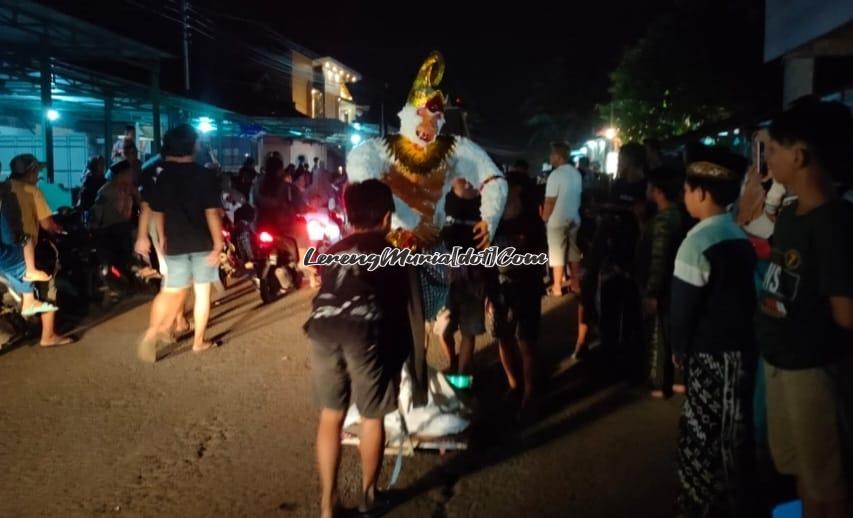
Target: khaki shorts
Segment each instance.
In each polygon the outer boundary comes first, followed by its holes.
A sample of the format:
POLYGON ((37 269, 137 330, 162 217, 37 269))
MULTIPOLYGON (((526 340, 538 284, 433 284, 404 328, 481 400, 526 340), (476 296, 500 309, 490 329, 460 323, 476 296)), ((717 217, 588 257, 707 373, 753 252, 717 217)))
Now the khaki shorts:
POLYGON ((781 473, 796 476, 810 498, 819 501, 836 501, 845 499, 849 495, 850 483, 845 477, 842 455, 842 440, 838 417, 839 402, 835 383, 825 368, 794 370, 779 369, 765 362, 765 372, 769 445, 776 469, 781 473))
POLYGON ((547 237, 549 256, 549 263, 551 267, 556 267, 565 266, 567 257, 570 263, 581 262, 582 255, 577 243, 577 237, 579 225, 574 222, 568 226, 547 227, 547 237))

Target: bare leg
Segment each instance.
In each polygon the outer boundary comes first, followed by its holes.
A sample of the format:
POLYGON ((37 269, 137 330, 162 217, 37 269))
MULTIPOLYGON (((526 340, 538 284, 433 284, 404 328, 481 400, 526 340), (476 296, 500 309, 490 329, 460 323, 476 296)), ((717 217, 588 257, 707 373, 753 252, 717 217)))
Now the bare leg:
POLYGON ((455 343, 454 332, 448 330, 439 337, 439 341, 442 348, 449 361, 449 366, 448 371, 455 374, 458 364, 458 360, 455 349, 455 343))
POLYGON ((175 333, 180 334, 189 330, 189 324, 186 317, 186 303, 189 296, 190 290, 182 290, 182 295, 180 304, 177 305, 171 324, 173 324, 175 333))
POLYGON ((187 288, 175 289, 167 288, 158 293, 159 302, 155 297, 155 302, 152 306, 152 318, 151 325, 155 333, 161 336, 165 336, 170 333, 177 314, 182 308, 186 296, 187 288))
POLYGON ((138 357, 143 361, 151 363, 156 362, 156 347, 158 338, 165 336, 170 332, 175 315, 183 300, 185 288, 163 288, 153 301, 148 329, 138 347, 138 357))
POLYGON ((204 337, 209 319, 211 303, 211 283, 194 284, 194 295, 195 297, 193 314, 195 327, 194 332, 193 351, 202 351, 207 349, 211 346, 210 342, 205 342, 204 337))
POLYGON ((458 372, 461 374, 470 374, 470 367, 474 354, 475 340, 475 336, 467 336, 462 334, 459 350, 459 359, 458 372))
POLYGON ((578 333, 576 343, 574 348, 573 357, 577 358, 577 357, 583 350, 586 346, 587 338, 589 327, 586 321, 586 314, 585 309, 582 303, 578 303, 578 333))
POLYGON ((366 510, 373 506, 376 494, 376 488, 382 465, 385 439, 384 423, 382 418, 374 419, 363 418, 360 424, 359 447, 362 469, 362 500, 361 509, 366 510))
POLYGON ((35 305, 36 301, 33 291, 28 293, 22 293, 21 295, 22 301, 22 305, 21 310, 25 310, 35 305))
POLYGON ((515 391, 518 386, 517 370, 516 341, 514 338, 504 340, 501 338, 498 342, 500 359, 505 373, 510 390, 515 391))
POLYGON ((47 273, 37 269, 35 258, 35 244, 32 240, 28 240, 23 246, 23 252, 26 270, 25 275, 26 279, 40 281, 47 280, 49 277, 47 273))
POLYGON ((318 466, 321 482, 321 518, 332 518, 337 496, 337 477, 341 455, 341 432, 344 420, 344 412, 330 409, 322 409, 320 416, 317 437, 317 454, 318 466))
POLYGON ((552 277, 553 279, 552 294, 558 296, 562 294, 562 285, 564 278, 564 273, 565 267, 563 265, 552 267, 552 277))
POLYGON ((535 385, 535 361, 534 359, 532 345, 524 340, 518 340, 518 349, 521 359, 524 388, 524 393, 522 401, 522 406, 526 405, 533 396, 535 385))
POLYGON ((569 268, 571 277, 570 280, 570 290, 576 294, 580 294, 581 289, 580 280, 580 273, 581 271, 580 262, 569 262, 569 268))
POLYGON ((50 347, 67 344, 72 342, 71 338, 61 336, 55 333, 55 312, 49 312, 40 314, 42 329, 40 344, 43 347, 50 347))

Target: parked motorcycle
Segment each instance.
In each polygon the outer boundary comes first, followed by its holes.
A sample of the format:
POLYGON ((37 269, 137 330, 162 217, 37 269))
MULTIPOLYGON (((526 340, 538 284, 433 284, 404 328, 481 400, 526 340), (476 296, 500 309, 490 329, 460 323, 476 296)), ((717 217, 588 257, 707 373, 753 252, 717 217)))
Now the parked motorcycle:
MULTIPOLYGON (((308 213, 302 216, 305 223, 310 246, 318 253, 323 253, 332 245, 340 240, 342 235, 342 229, 344 225, 344 219, 341 214, 334 210, 330 210, 326 212, 314 212, 308 213)), ((318 288, 320 280, 317 270, 312 270, 310 281, 311 288, 318 288)))
MULTIPOLYGON (((112 245, 113 240, 100 229, 88 229, 85 214, 74 209, 62 208, 54 216, 54 220, 64 230, 59 234, 44 238, 37 249, 42 251, 41 260, 57 271, 57 286, 60 297, 73 299, 69 302, 75 305, 88 302, 99 302, 109 305, 122 295, 132 293, 148 293, 156 291, 159 287, 157 278, 143 278, 138 274, 144 264, 135 262, 133 254, 129 253, 124 265, 108 258, 113 254, 104 254, 99 248, 112 245), (51 248, 56 250, 55 254, 51 253, 51 248)), ((132 232, 132 228, 128 227, 128 233, 132 232)))
POLYGON ((302 274, 298 267, 299 255, 297 241, 292 237, 277 233, 274 229, 262 228, 256 234, 253 265, 256 276, 255 281, 258 287, 262 301, 268 303, 274 300, 279 296, 296 290, 302 285, 302 274))

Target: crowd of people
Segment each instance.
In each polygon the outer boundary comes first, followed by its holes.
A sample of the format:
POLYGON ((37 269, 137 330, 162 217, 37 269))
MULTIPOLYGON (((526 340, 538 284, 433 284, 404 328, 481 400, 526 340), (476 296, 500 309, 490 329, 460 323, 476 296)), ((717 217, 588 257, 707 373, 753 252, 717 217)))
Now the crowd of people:
MULTIPOLYGON (((723 148, 688 147, 681 160, 664 157, 655 141, 622 145, 617 176, 604 192, 588 159, 572 165, 566 144, 552 144, 549 175, 539 182, 521 160, 506 170, 507 198, 492 245, 515 248, 518 253, 547 253, 549 269, 534 265, 498 267, 464 266, 450 270, 447 300, 433 327, 448 361, 447 376, 458 387, 471 386, 475 339, 488 331, 497 343, 508 386, 524 410, 537 396, 537 354, 542 296, 575 297, 579 311, 577 339, 565 349, 575 362, 583 360, 598 340, 607 354, 619 354, 632 377, 643 379, 654 399, 685 393, 678 438, 678 510, 685 516, 753 516, 761 512, 753 477, 757 449, 768 449, 778 472, 794 476, 807 518, 849 516, 851 440, 851 334, 853 330, 853 223, 849 193, 853 143, 853 120, 843 104, 804 100, 775 118, 767 128, 757 132, 751 162, 723 148), (619 325, 631 330, 614 337, 604 297, 619 298, 619 325)), ((143 166, 130 125, 109 169, 103 156, 89 161, 77 205, 100 235, 98 247, 111 263, 131 263, 135 252, 148 263, 141 272, 163 278, 138 355, 144 362, 156 362, 163 343, 192 332, 192 351, 202 352, 217 344, 205 335, 222 247, 223 195, 254 212, 250 219, 294 234, 295 215, 311 208, 345 208, 352 233, 329 252, 382 250, 395 207, 389 187, 374 179, 345 187, 345 174, 327 171, 317 158, 286 166, 279 153, 266 155, 260 176, 251 158, 226 182, 200 154, 198 134, 187 124, 167 131, 160 155, 143 166), (184 317, 184 306, 191 287, 194 297, 193 320, 184 317)), ((394 383, 404 357, 382 358, 370 346, 375 339, 403 341, 408 329, 385 329, 408 318, 399 311, 407 305, 386 287, 407 284, 395 269, 362 275, 345 275, 333 267, 325 270, 306 330, 313 343, 313 369, 323 409, 317 438, 325 510, 333 504, 341 425, 351 390, 361 411, 365 502, 373 502, 384 440, 382 417, 396 406, 394 383), (348 318, 327 308, 341 306, 359 318, 348 318), (357 377, 341 371, 341 364, 356 365, 357 377)), ((13 158, 8 181, 1 183, 0 270, 13 290, 22 296, 21 315, 41 317, 43 348, 69 344, 74 338, 56 334, 53 275, 37 268, 35 246, 40 232, 61 232, 37 184, 43 164, 30 154, 13 158)), ((459 177, 446 197, 441 240, 448 249, 483 247, 474 230, 480 222, 480 191, 459 177)))
MULTIPOLYGON (((504 173, 509 193, 493 245, 514 247, 520 252, 548 252, 549 272, 536 265, 492 269, 469 266, 450 269, 448 300, 434 327, 448 360, 447 377, 460 388, 469 387, 475 338, 486 332, 486 314, 492 314, 490 334, 497 343, 508 386, 525 408, 536 397, 537 347, 542 296, 576 296, 579 310, 578 338, 567 351, 575 362, 584 360, 597 336, 606 355, 618 356, 630 377, 643 380, 654 399, 685 392, 677 443, 678 515, 693 517, 768 515, 768 502, 756 482, 757 453, 768 448, 777 472, 795 477, 805 517, 842 517, 850 514, 850 437, 853 312, 853 210, 849 198, 853 121, 843 104, 805 100, 784 112, 757 134, 752 162, 722 148, 689 147, 680 159, 662 156, 657 142, 627 143, 620 148, 618 175, 605 194, 584 191, 591 184, 589 163, 571 164, 565 144, 553 144, 550 157, 552 170, 543 183, 535 181, 521 161, 504 173), (619 299, 617 321, 608 318, 605 297, 619 299), (770 232, 754 233, 756 218, 769 221, 770 232), (615 326, 630 329, 613 338, 615 326)), ((357 274, 352 267, 328 267, 306 328, 313 341, 315 381, 323 409, 317 438, 324 515, 334 511, 340 428, 351 390, 368 428, 360 443, 364 476, 362 510, 373 505, 384 436, 380 418, 395 408, 392 386, 401 361, 375 356, 375 340, 404 340, 397 326, 401 302, 386 294, 396 272, 357 274), (362 314, 372 315, 369 324, 359 320, 362 314), (354 303, 369 300, 369 309, 354 303)), ((370 251, 383 245, 394 208, 390 190, 376 180, 349 186, 345 205, 356 232, 329 252, 370 251)), ((444 246, 474 247, 473 230, 480 218, 478 189, 458 178, 445 198, 444 246)))
MULTIPOLYGON (((210 306, 210 284, 218 281, 219 254, 223 241, 222 226, 224 217, 234 222, 236 210, 253 225, 293 223, 292 216, 310 208, 340 205, 345 173, 327 171, 318 157, 310 168, 304 156, 286 168, 278 151, 267 154, 259 175, 253 158, 247 157, 237 174, 226 174, 190 125, 181 125, 166 132, 161 152, 142 163, 134 125, 127 125, 124 133, 115 143, 109 160, 96 155, 87 162, 74 208, 83 226, 90 232, 100 263, 113 266, 144 281, 160 280, 161 291, 153 303, 150 327, 140 345, 139 357, 154 362, 158 343, 194 333, 193 350, 200 351, 211 347, 204 337, 210 306), (183 310, 188 287, 193 286, 195 298, 192 320, 187 320, 183 310)), ((66 233, 54 220, 54 213, 38 186, 39 176, 45 165, 32 155, 20 155, 11 160, 9 178, 2 183, 2 263, 0 271, 12 290, 22 298, 20 313, 25 318, 40 314, 42 326, 41 344, 46 347, 73 343, 75 338, 57 335, 53 327, 58 309, 54 274, 37 268, 36 249, 40 232, 53 235, 66 233)))

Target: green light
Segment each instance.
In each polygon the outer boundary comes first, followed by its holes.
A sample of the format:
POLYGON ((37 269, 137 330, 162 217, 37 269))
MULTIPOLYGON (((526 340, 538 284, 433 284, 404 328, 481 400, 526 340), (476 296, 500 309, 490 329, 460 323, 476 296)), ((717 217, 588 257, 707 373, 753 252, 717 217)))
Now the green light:
POLYGON ((473 381, 473 376, 467 375, 458 375, 452 374, 450 375, 445 375, 446 379, 454 388, 461 389, 468 389, 472 387, 473 381))

